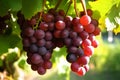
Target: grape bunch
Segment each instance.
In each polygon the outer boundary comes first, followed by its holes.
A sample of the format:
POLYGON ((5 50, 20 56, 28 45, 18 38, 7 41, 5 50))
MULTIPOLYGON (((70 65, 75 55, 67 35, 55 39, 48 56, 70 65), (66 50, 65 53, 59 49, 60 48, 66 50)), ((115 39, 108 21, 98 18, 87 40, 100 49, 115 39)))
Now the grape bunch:
POLYGON ((98 47, 98 41, 94 37, 100 34, 100 29, 98 26, 98 22, 96 19, 92 19, 91 17, 92 15, 92 11, 87 9, 88 15, 85 15, 82 11, 81 17, 77 17, 73 18, 70 16, 65 16, 65 14, 64 10, 60 10, 56 11, 54 9, 50 9, 47 13, 41 12, 39 12, 29 20, 24 18, 24 14, 23 16, 19 11, 17 15, 18 16, 18 20, 17 21, 20 26, 21 30, 21 34, 23 46, 23 48, 27 53, 28 58, 27 59, 27 63, 31 65, 32 70, 34 70, 38 72, 41 75, 45 74, 47 69, 49 69, 52 67, 51 56, 52 58, 53 49, 55 49, 57 47, 62 48, 60 47, 66 46, 67 50, 66 52, 67 52, 66 60, 70 63, 71 63, 71 70, 81 76, 83 76, 89 69, 89 65, 88 65, 90 58, 92 55, 94 51, 94 48, 98 47))
POLYGON ((4 16, 0 16, 0 34, 3 34, 8 27, 8 24, 6 22, 8 19, 9 21, 11 17, 9 13, 4 16))

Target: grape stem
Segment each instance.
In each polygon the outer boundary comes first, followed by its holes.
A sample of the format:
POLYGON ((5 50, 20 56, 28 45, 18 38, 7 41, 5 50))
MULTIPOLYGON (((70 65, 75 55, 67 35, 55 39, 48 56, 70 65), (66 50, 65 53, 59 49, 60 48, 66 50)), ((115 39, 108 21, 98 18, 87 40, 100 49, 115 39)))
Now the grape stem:
POLYGON ((61 3, 62 1, 63 0, 58 0, 58 1, 54 9, 57 10, 57 9, 61 3))
POLYGON ((74 0, 74 7, 77 18, 79 16, 77 11, 76 4, 76 0, 74 0))
POLYGON ((85 15, 87 15, 86 5, 85 0, 80 0, 84 11, 85 15))
POLYGON ((67 10, 65 14, 65 16, 66 16, 70 7, 73 2, 74 1, 70 0, 69 3, 67 10))

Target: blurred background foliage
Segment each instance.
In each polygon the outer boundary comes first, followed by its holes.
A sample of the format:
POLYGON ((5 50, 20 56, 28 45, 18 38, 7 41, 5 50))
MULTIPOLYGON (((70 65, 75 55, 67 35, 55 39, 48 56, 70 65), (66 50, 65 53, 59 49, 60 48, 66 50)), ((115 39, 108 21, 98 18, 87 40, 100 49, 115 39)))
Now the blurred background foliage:
MULTIPOLYGON (((99 47, 95 49, 94 55, 91 57, 90 66, 90 70, 86 75, 82 77, 78 76, 72 72, 71 73, 69 66, 71 65, 66 61, 65 57, 66 55, 66 51, 65 47, 61 48, 62 49, 57 48, 55 49, 52 57, 53 67, 53 68, 48 71, 45 75, 41 76, 31 70, 29 65, 26 62, 26 54, 22 49, 22 47, 20 35, 20 29, 17 23, 16 18, 17 20, 16 13, 20 10, 21 10, 25 17, 29 19, 30 18, 39 11, 41 11, 42 7, 42 0, 36 0, 32 1, 28 0, 0 0, 0 16, 5 16, 8 10, 12 11, 11 12, 11 16, 15 18, 13 19, 12 19, 8 22, 7 22, 10 26, 10 34, 5 35, 7 34, 1 35, 0 33, 0 80, 119 80, 120 78, 119 74, 120 72, 120 22, 120 0, 86 0, 86 5, 87 9, 92 9, 93 11, 93 18, 97 19, 100 23, 99 26, 102 30, 101 35, 100 35, 96 37, 99 41, 99 47), (10 73, 8 75, 7 71, 8 72, 10 73)), ((66 11, 68 7, 70 0, 62 0, 62 2, 59 6, 59 9, 63 9, 66 11)), ((47 0, 47 4, 49 8, 53 8, 59 0, 47 0)), ((68 14, 74 17, 76 16, 74 10, 74 6, 73 3, 70 7, 68 14)), ((82 7, 80 2, 81 1, 77 0, 77 9, 82 12, 82 7)), ((46 7, 45 10, 47 11, 46 7)))

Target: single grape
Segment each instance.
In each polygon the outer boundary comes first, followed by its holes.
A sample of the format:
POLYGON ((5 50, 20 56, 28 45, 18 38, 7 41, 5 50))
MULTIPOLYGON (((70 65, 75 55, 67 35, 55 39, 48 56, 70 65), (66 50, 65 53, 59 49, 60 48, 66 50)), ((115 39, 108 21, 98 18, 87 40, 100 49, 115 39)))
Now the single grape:
POLYGON ((38 74, 43 75, 46 73, 46 69, 40 66, 37 70, 38 74))
POLYGON ((81 56, 83 57, 79 57, 77 61, 79 65, 85 65, 89 63, 90 59, 90 57, 86 56, 81 56))
POLYGON ((82 42, 82 39, 79 37, 75 38, 74 38, 72 42, 73 45, 76 46, 80 46, 82 42))
POLYGON ((31 68, 34 72, 35 71, 38 69, 38 65, 37 67, 34 63, 33 65, 32 63, 31 68))
POLYGON ((84 27, 84 28, 86 32, 90 33, 94 32, 95 28, 96 27, 92 24, 88 24, 88 25, 84 27))
POLYGON ((77 32, 71 31, 70 34, 70 38, 76 38, 77 36, 77 32))
POLYGON ((37 45, 40 47, 43 47, 46 43, 45 39, 41 39, 37 41, 37 45))
POLYGON ((38 53, 41 55, 45 55, 47 53, 47 49, 45 47, 41 47, 38 49, 38 53))
POLYGON ((82 25, 80 24, 76 24, 73 28, 75 32, 79 33, 83 31, 84 29, 82 25))
POLYGON ((45 39, 48 40, 52 40, 53 37, 51 31, 50 33, 49 31, 45 33, 45 39))
POLYGON ((87 46, 83 48, 84 52, 85 55, 88 56, 92 56, 92 55, 94 52, 94 48, 91 46, 87 46))
POLYGON ((44 22, 41 22, 39 26, 39 30, 40 29, 44 31, 47 31, 48 29, 48 24, 44 22))
POLYGON ((44 64, 44 68, 46 69, 50 69, 52 66, 52 62, 50 61, 45 61, 44 64))
POLYGON ((30 51, 33 52, 33 53, 38 51, 38 49, 37 45, 33 44, 30 46, 30 51))
POLYGON ((80 18, 79 17, 75 17, 74 19, 73 17, 72 23, 75 27, 76 24, 79 24, 80 18))
POLYGON ((46 22, 49 23, 47 22, 52 22, 54 20, 54 16, 50 14, 43 14, 43 15, 42 19, 46 22))
POLYGON ((31 61, 34 65, 35 64, 43 63, 43 59, 42 58, 39 54, 36 53, 32 55, 31 57, 31 61))
POLYGON ((95 27, 95 29, 93 33, 95 36, 100 35, 101 29, 99 27, 95 27))
POLYGON ((72 46, 68 48, 68 52, 71 53, 76 53, 77 49, 77 47, 72 46))
POLYGON ((84 55, 84 52, 82 48, 78 48, 75 54, 80 57, 84 55))
POLYGON ((30 43, 36 43, 37 41, 37 39, 33 36, 29 38, 30 43))
POLYGON ((55 23, 54 22, 50 22, 49 24, 48 22, 48 30, 53 31, 54 31, 54 27, 55 23))
POLYGON ((89 36, 88 32, 84 31, 83 30, 80 34, 79 32, 79 35, 82 39, 83 40, 87 39, 89 36))
POLYGON ((61 33, 61 37, 63 38, 67 38, 69 35, 69 31, 66 29, 64 29, 61 33))
POLYGON ((83 39, 82 46, 83 48, 87 46, 91 46, 91 41, 89 39, 85 39, 84 41, 83 39))
POLYGON ((43 57, 43 58, 45 61, 50 59, 52 55, 51 52, 48 51, 43 57))
POLYGON ((91 24, 92 24, 96 27, 97 27, 99 23, 96 19, 92 19, 91 24))
POLYGON ((92 42, 92 46, 95 48, 97 48, 99 44, 98 40, 93 40, 92 42))
POLYGON ((23 38, 22 42, 24 47, 29 47, 31 45, 29 39, 27 38, 23 38))
POLYGON ((45 32, 41 30, 36 30, 34 34, 34 37, 37 39, 43 39, 45 36, 45 32))
POLYGON ((64 41, 65 45, 68 47, 72 44, 72 40, 69 38, 65 38, 64 41))
POLYGON ((90 25, 91 19, 88 15, 83 15, 80 19, 80 24, 82 24, 84 26, 88 25, 89 23, 90 25))
POLYGON ((25 36, 29 37, 33 36, 34 32, 34 30, 30 27, 26 27, 28 28, 25 28, 23 32, 25 36))
POLYGON ((52 49, 53 48, 53 44, 52 41, 46 41, 45 47, 48 49, 52 49))
POLYGON ((63 30, 65 27, 65 22, 61 21, 57 21, 55 24, 56 29, 61 30, 63 30))
POLYGON ((93 34, 89 34, 89 37, 88 38, 91 42, 95 40, 95 35, 93 34))
POLYGON ((85 68, 81 67, 79 67, 78 71, 76 73, 80 76, 84 76, 86 72, 85 68))
POLYGON ((71 64, 71 69, 73 72, 77 72, 80 66, 77 62, 75 62, 71 64))
POLYGON ((53 34, 55 38, 61 38, 61 30, 55 30, 53 34))
POLYGON ((68 53, 66 57, 67 61, 71 63, 75 62, 77 60, 77 56, 75 54, 69 53, 68 53))

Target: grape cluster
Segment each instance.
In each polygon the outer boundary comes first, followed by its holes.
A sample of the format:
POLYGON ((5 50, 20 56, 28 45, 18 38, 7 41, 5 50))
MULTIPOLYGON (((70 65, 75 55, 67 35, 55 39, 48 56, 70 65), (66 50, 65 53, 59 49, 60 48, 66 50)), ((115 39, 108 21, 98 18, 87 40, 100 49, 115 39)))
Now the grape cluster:
POLYGON ((65 12, 63 10, 55 11, 54 9, 50 9, 47 13, 41 12, 38 13, 29 20, 26 20, 22 14, 19 11, 17 15, 18 17, 18 23, 20 26, 21 30, 21 34, 23 46, 23 48, 27 53, 28 58, 27 59, 28 64, 30 64, 32 69, 36 71, 41 75, 45 74, 46 70, 51 68, 52 67, 52 63, 50 60, 52 56, 53 50, 53 49, 57 47, 62 48, 60 47, 66 46, 67 50, 67 54, 66 59, 70 64, 71 62, 71 70, 81 76, 85 74, 89 69, 89 65, 88 65, 90 58, 92 55, 94 51, 94 47, 95 49, 98 45, 98 41, 94 37, 100 34, 100 29, 98 26, 98 22, 96 19, 92 19, 91 17, 92 15, 92 11, 87 15, 86 15, 83 13, 81 17, 77 17, 73 18, 70 16, 65 16, 65 12))
POLYGON ((4 30, 8 28, 8 24, 6 22, 8 19, 9 21, 11 17, 9 13, 8 14, 4 16, 0 16, 0 34, 2 34, 6 31, 4 30))

